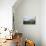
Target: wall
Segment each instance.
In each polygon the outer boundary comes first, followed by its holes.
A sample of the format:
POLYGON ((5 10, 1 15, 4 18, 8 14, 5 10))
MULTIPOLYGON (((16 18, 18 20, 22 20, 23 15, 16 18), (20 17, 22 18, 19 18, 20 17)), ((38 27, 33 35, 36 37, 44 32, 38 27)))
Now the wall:
POLYGON ((36 44, 36 46, 41 46, 41 27, 40 23, 41 25, 40 21, 41 11, 41 0, 23 0, 16 8, 16 5, 14 5, 13 10, 15 22, 14 21, 15 25, 15 30, 18 30, 18 32, 22 32, 23 33, 23 37, 26 38, 34 40, 36 44), (32 17, 36 16, 36 24, 34 25, 24 25, 23 22, 23 17, 26 16, 34 16, 32 17))
POLYGON ((0 0, 0 27, 6 27, 10 29, 12 29, 12 8, 13 4, 17 1, 15 0, 0 0))
POLYGON ((46 0, 42 0, 41 3, 41 34, 42 46, 46 46, 46 0))

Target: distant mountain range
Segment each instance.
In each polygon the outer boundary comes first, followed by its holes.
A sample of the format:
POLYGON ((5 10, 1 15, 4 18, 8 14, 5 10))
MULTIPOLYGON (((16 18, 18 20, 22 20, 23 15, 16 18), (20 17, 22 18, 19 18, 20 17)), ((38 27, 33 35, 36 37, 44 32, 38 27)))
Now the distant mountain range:
POLYGON ((35 24, 35 19, 31 19, 29 20, 23 20, 23 24, 35 24))

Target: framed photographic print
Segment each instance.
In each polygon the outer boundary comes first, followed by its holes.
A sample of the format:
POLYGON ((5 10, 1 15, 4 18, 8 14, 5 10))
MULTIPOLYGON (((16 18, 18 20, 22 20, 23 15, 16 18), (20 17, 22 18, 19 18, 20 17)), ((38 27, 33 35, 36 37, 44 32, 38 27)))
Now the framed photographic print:
POLYGON ((23 24, 35 24, 36 22, 36 15, 35 17, 29 16, 25 16, 23 19, 23 24))

